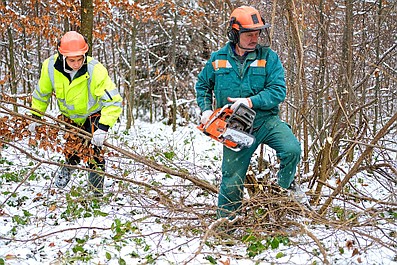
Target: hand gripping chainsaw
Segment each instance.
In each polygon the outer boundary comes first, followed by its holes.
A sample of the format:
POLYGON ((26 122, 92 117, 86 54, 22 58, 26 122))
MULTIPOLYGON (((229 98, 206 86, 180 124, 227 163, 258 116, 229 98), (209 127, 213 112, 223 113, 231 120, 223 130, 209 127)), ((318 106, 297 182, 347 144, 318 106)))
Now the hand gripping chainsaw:
POLYGON ((253 123, 256 113, 254 111, 243 104, 238 105, 236 109, 233 111, 230 104, 228 104, 223 107, 215 110, 209 119, 207 123, 199 125, 197 128, 205 134, 209 136, 213 139, 223 144, 230 149, 237 152, 244 148, 249 148, 255 141, 255 137, 251 135, 253 128, 253 123))

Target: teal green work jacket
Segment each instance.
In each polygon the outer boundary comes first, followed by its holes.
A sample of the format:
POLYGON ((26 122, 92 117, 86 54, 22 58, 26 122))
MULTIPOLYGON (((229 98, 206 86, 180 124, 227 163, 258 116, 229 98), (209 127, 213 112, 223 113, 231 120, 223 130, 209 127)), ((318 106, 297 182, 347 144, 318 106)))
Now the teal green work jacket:
POLYGON ((277 54, 268 47, 257 46, 255 50, 247 54, 244 62, 241 64, 236 57, 229 42, 226 46, 213 53, 203 69, 199 74, 196 84, 196 92, 197 102, 201 111, 212 110, 213 102, 213 97, 215 97, 215 107, 220 108, 227 104, 231 104, 226 97, 239 98, 250 98, 252 102, 253 108, 256 112, 256 117, 254 123, 254 128, 260 127, 268 116, 273 115, 277 115, 279 111, 279 104, 286 98, 286 86, 283 67, 277 54))
MULTIPOLYGON (((48 106, 51 96, 55 93, 59 109, 63 115, 73 120, 77 125, 82 125, 89 116, 95 113, 101 113, 99 124, 100 129, 107 130, 115 124, 122 111, 122 98, 114 84, 110 78, 106 69, 101 63, 91 57, 87 57, 86 61, 76 74, 72 81, 69 74, 64 72, 62 60, 58 55, 54 55, 43 62, 39 83, 33 93, 32 100, 32 108, 44 113, 48 106)), ((43 116, 38 112, 32 112, 38 116, 43 116)))

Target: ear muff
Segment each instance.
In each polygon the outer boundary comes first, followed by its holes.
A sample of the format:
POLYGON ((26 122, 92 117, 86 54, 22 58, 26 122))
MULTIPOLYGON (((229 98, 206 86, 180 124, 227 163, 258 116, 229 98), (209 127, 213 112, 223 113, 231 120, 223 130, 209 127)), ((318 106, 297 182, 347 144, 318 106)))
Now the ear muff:
POLYGON ((229 23, 228 30, 227 29, 227 34, 229 41, 235 44, 239 42, 239 32, 231 26, 236 23, 236 18, 234 17, 232 17, 229 23))
POLYGON ((233 44, 237 44, 239 41, 239 34, 237 30, 233 28, 231 28, 228 32, 227 34, 230 42, 235 43, 233 44))

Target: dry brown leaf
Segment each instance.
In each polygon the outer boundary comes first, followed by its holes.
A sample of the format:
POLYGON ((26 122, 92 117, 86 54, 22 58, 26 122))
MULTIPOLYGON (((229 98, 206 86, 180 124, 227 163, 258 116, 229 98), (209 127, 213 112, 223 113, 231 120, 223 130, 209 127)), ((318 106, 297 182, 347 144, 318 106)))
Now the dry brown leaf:
POLYGON ((336 180, 336 184, 339 185, 341 182, 341 180, 339 176, 336 180))
POLYGON ((98 235, 97 234, 96 230, 93 230, 93 234, 92 234, 91 238, 97 238, 98 235))
POLYGON ((224 261, 220 261, 222 260, 218 261, 224 265, 230 265, 230 259, 228 258, 224 261))
POLYGON ((347 240, 346 243, 346 247, 349 249, 347 250, 351 250, 352 249, 354 245, 354 241, 352 240, 347 240))
POLYGON ((37 146, 37 141, 34 139, 30 138, 28 144, 30 146, 37 146))
POLYGON ((8 254, 5 256, 6 260, 9 260, 16 259, 16 256, 12 254, 8 254))
POLYGON ((40 196, 36 196, 35 199, 34 197, 32 201, 35 202, 36 202, 42 199, 42 197, 40 196))
POLYGON ((355 248, 352 253, 352 257, 356 255, 359 255, 360 254, 357 248, 355 248))
POLYGON ((56 208, 57 208, 55 204, 51 205, 49 208, 49 210, 52 211, 56 210, 56 208))
POLYGON ((362 263, 362 261, 361 257, 358 257, 357 260, 358 263, 362 263))

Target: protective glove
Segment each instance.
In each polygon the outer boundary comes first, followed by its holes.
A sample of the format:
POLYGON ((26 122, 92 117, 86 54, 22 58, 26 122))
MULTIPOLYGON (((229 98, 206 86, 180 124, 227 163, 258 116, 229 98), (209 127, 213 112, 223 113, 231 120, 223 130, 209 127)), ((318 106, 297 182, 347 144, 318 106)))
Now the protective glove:
POLYGON ((96 146, 101 147, 102 147, 104 142, 107 137, 107 131, 105 131, 101 129, 97 129, 93 134, 93 136, 91 140, 91 143, 96 146))
POLYGON ((213 111, 211 110, 207 110, 203 112, 201 116, 201 121, 200 119, 201 124, 206 124, 208 121, 210 117, 213 113, 213 111))
POLYGON ((241 104, 243 104, 249 108, 252 108, 252 103, 250 98, 233 98, 227 97, 228 101, 233 102, 234 102, 231 107, 231 108, 233 111, 241 104))
POLYGON ((31 133, 35 133, 36 132, 36 128, 40 126, 42 126, 37 122, 33 122, 29 124, 28 129, 31 133))

